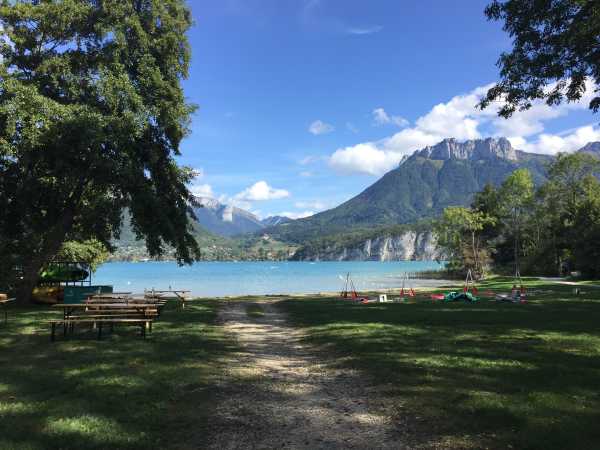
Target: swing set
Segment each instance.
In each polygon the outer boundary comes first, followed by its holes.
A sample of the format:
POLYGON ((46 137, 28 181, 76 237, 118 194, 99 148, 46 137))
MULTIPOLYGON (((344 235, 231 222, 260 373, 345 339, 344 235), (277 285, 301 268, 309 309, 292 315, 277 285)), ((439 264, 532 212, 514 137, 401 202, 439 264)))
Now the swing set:
POLYGON ((496 294, 496 301, 504 302, 519 303, 526 303, 527 294, 527 290, 525 286, 521 277, 520 272, 518 265, 516 265, 512 288, 510 294, 496 294))
POLYGON ((402 285, 400 293, 400 296, 403 300, 406 296, 411 297, 415 297, 416 295, 412 284, 410 280, 407 272, 404 272, 402 280, 402 285))
POLYGON ((471 268, 467 272, 463 286, 462 292, 452 292, 445 294, 431 294, 430 297, 433 300, 440 300, 448 302, 452 301, 463 300, 473 302, 477 301, 479 296, 487 297, 491 297, 495 295, 492 291, 487 291, 480 293, 475 283, 475 282, 471 268))
MULTIPOLYGON (((350 276, 349 271, 346 276, 345 281, 344 287, 340 294, 341 298, 364 302, 369 300, 367 298, 359 296, 357 292, 353 281, 350 276)), ((345 279, 344 278, 340 276, 341 279, 345 279)))

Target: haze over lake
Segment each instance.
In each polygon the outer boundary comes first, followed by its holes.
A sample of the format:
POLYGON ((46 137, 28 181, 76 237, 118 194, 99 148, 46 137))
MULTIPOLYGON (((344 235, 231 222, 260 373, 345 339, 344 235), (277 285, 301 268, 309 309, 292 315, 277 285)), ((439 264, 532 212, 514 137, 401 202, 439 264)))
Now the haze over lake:
MULTIPOLYGON (((443 265, 433 261, 363 262, 283 262, 200 262, 190 266, 179 266, 174 262, 145 262, 141 263, 119 262, 103 264, 93 276, 93 283, 100 285, 113 285, 116 291, 141 292, 145 289, 190 289, 195 296, 219 296, 310 293, 337 291, 341 289, 345 275, 350 272, 356 286, 357 290, 393 288, 401 286, 403 273, 442 269, 443 265)), ((416 284, 423 285, 423 280, 416 284)))

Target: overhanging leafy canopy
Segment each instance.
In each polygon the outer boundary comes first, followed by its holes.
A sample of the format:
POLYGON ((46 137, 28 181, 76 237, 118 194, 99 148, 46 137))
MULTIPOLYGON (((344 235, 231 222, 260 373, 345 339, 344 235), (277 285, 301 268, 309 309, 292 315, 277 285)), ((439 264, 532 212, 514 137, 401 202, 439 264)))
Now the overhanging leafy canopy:
POLYGON ((595 95, 588 106, 596 113, 600 108, 600 58, 600 2, 596 0, 495 0, 484 10, 489 20, 504 20, 504 29, 513 39, 512 51, 501 54, 498 64, 500 69, 501 81, 491 88, 480 104, 484 108, 496 100, 506 101, 499 111, 500 116, 509 117, 516 111, 530 108, 533 100, 543 100, 551 106, 566 101, 579 101, 590 84, 586 85, 587 78, 595 82, 595 95))
POLYGON ((186 103, 180 81, 188 74, 190 51, 185 33, 191 24, 190 13, 182 0, 111 0, 13 1, 3 0, 0 4, 0 23, 3 29, 0 70, 0 211, 0 235, 4 254, 13 255, 15 262, 39 264, 58 251, 64 240, 96 238, 106 243, 119 232, 123 208, 129 208, 134 232, 145 239, 151 255, 160 255, 167 244, 173 247, 179 260, 188 262, 198 256, 198 247, 190 231, 189 217, 192 198, 186 186, 193 175, 191 169, 179 167, 176 162, 180 144, 187 133, 192 106, 186 103))

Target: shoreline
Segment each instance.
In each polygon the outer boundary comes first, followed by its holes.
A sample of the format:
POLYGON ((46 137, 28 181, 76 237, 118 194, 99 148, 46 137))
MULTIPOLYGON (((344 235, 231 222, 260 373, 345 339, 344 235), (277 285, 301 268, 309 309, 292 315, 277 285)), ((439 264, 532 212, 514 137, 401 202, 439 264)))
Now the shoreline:
MULTIPOLYGON (((300 292, 289 293, 251 294, 245 294, 222 296, 192 296, 193 299, 204 300, 210 299, 217 300, 221 299, 228 300, 235 300, 261 297, 268 298, 280 298, 284 297, 297 298, 311 298, 320 297, 329 298, 339 296, 340 290, 335 291, 322 291, 314 293, 300 292)), ((410 280, 413 289, 417 292, 424 290, 432 290, 444 288, 451 288, 456 286, 457 282, 452 280, 424 279, 410 280)), ((399 294, 403 288, 402 287, 382 288, 357 290, 358 293, 367 296, 371 294, 399 294)), ((411 289, 410 284, 406 289, 411 289)))

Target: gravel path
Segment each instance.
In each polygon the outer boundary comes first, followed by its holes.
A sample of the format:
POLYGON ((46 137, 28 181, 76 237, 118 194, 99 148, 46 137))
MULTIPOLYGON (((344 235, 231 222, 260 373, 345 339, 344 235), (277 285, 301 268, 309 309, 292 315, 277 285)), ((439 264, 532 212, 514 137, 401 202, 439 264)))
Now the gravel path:
POLYGON ((209 449, 406 449, 394 434, 389 419, 381 413, 383 401, 372 386, 357 373, 335 369, 327 365, 328 359, 321 357, 318 350, 300 342, 301 334, 287 323, 285 315, 274 301, 259 303, 265 314, 261 317, 249 317, 246 312, 247 302, 231 302, 222 308, 220 317, 226 330, 237 338, 242 350, 226 363, 227 372, 218 391, 216 409, 210 424, 209 449))

